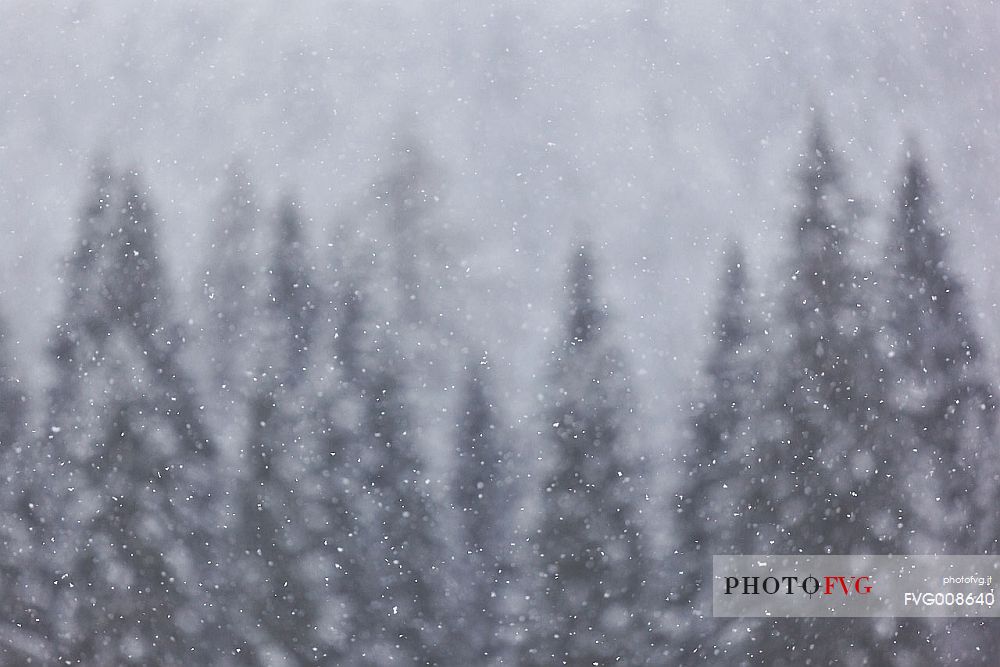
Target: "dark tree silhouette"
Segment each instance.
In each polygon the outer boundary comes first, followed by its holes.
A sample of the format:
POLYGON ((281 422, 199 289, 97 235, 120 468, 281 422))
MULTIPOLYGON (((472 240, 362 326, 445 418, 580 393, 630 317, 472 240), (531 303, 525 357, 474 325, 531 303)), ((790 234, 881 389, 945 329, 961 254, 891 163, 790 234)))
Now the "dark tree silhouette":
POLYGON ((219 430, 239 438, 241 427, 247 422, 245 408, 254 386, 252 372, 259 364, 261 339, 258 329, 265 315, 266 273, 267 255, 263 235, 258 227, 261 216, 253 187, 244 164, 233 166, 220 206, 211 223, 211 240, 203 276, 203 291, 204 347, 210 369, 208 374, 212 392, 219 395, 221 404, 219 430))
POLYGON ((79 243, 68 267, 69 294, 54 345, 57 376, 50 416, 60 462, 56 514, 59 528, 52 538, 62 607, 54 612, 66 621, 63 660, 105 664, 186 664, 194 656, 212 653, 215 611, 204 585, 210 578, 210 533, 215 524, 207 471, 214 451, 198 415, 196 397, 177 356, 183 339, 170 314, 169 295, 158 253, 157 220, 134 173, 118 178, 106 170, 98 170, 94 198, 82 217, 79 243))
POLYGON ((729 553, 753 554, 761 551, 761 528, 773 523, 774 508, 769 504, 765 462, 759 448, 756 418, 767 396, 761 383, 761 343, 755 334, 743 250, 735 243, 727 253, 721 297, 717 306, 713 343, 705 369, 705 388, 701 399, 695 405, 691 421, 692 443, 682 451, 676 463, 687 472, 677 495, 678 549, 682 558, 672 560, 677 566, 674 603, 680 608, 682 642, 678 659, 687 664, 713 664, 733 650, 733 637, 726 637, 727 619, 712 619, 711 609, 712 555, 729 553))
POLYGON ((507 614, 514 603, 512 582, 514 563, 515 518, 514 457, 509 433, 505 430, 494 401, 489 363, 485 354, 480 359, 469 363, 458 432, 452 502, 459 513, 459 539, 463 558, 467 559, 467 571, 459 574, 468 581, 462 603, 465 610, 466 627, 462 633, 471 646, 472 659, 478 664, 502 664, 511 658, 511 636, 507 614))
POLYGON ((548 442, 544 457, 548 465, 542 496, 541 522, 533 547, 544 581, 535 606, 534 630, 528 643, 527 664, 568 664, 609 665, 618 662, 641 663, 649 643, 648 628, 639 603, 648 574, 639 523, 644 494, 640 486, 630 424, 633 400, 623 356, 605 329, 607 314, 596 293, 590 249, 582 245, 574 256, 567 283, 569 310, 565 343, 553 352, 548 419, 548 442))

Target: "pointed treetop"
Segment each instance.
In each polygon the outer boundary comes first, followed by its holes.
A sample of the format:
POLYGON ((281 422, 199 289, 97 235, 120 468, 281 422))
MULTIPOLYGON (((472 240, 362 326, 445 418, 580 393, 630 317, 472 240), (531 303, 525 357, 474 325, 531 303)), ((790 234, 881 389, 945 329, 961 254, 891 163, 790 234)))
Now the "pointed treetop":
POLYGON ((109 154, 105 152, 100 152, 94 156, 91 165, 91 179, 97 186, 107 188, 113 179, 115 171, 113 160, 109 154))
POLYGON ((477 361, 466 364, 467 378, 467 400, 472 404, 477 404, 490 405, 486 397, 489 383, 490 366, 485 351, 477 361))
POLYGON ((922 153, 915 139, 910 138, 906 144, 902 179, 898 189, 897 209, 890 225, 889 245, 898 269, 908 274, 916 274, 935 269, 943 261, 946 254, 944 232, 933 220, 933 192, 922 153))
POLYGON ((577 247, 570 266, 568 285, 570 300, 570 316, 569 341, 571 345, 579 345, 589 342, 600 332, 605 316, 605 310, 598 301, 594 282, 593 265, 590 249, 586 243, 581 243, 577 247))
POLYGON ((148 261, 156 255, 155 243, 152 239, 156 234, 155 220, 156 216, 148 201, 147 189, 137 169, 132 168, 122 174, 125 200, 123 214, 123 229, 126 248, 137 257, 142 256, 143 261, 148 261))
POLYGON ((930 182, 925 166, 925 159, 916 137, 909 137, 905 146, 905 163, 900 191, 900 202, 904 209, 918 205, 922 208, 928 208, 930 203, 928 199, 931 193, 930 182))
POLYGON ((727 262, 725 273, 725 284, 729 287, 734 287, 741 290, 745 283, 745 252, 742 245, 739 241, 733 240, 728 243, 724 251, 724 256, 727 262))
POLYGON ((484 349, 477 357, 469 354, 469 361, 465 364, 465 368, 472 383, 479 383, 484 377, 488 375, 491 369, 491 365, 488 356, 488 351, 484 349))
POLYGON ((839 167, 836 156, 822 112, 817 110, 814 115, 808 140, 806 152, 802 157, 801 168, 801 177, 807 189, 816 191, 835 182, 839 176, 839 167))
POLYGON ((718 305, 716 325, 716 336, 718 344, 726 348, 736 348, 745 345, 750 337, 750 329, 745 300, 747 291, 747 281, 744 252, 741 244, 733 240, 725 250, 726 264, 725 271, 722 277, 722 292, 718 305))
POLYGON ((121 173, 121 179, 128 197, 145 198, 148 194, 148 188, 144 182, 139 167, 132 166, 121 173))
POLYGON ((90 237, 95 233, 107 233, 109 229, 102 228, 110 224, 107 220, 103 226, 99 222, 112 205, 114 170, 111 158, 105 153, 96 155, 91 168, 91 182, 92 192, 83 208, 83 213, 80 218, 80 223, 82 228, 81 239, 84 245, 88 245, 94 240, 90 237))
POLYGON ((301 243, 302 229, 302 223, 300 213, 300 205, 292 195, 285 195, 282 199, 280 210, 278 225, 278 233, 283 247, 287 247, 291 246, 296 247, 301 243))
POLYGON ((841 282, 848 270, 847 264, 848 245, 855 236, 855 224, 861 210, 855 199, 846 190, 840 167, 839 157, 833 147, 822 116, 817 113, 799 164, 800 200, 793 223, 799 249, 799 258, 796 270, 817 275, 823 272, 833 274, 819 279, 841 282))
POLYGON ((253 181, 250 176, 249 161, 244 157, 236 157, 226 166, 227 170, 228 186, 225 195, 227 199, 224 208, 228 208, 231 205, 239 209, 246 207, 255 207, 253 181))
POLYGON ((389 183, 382 185, 398 187, 413 185, 429 167, 428 160, 426 153, 428 147, 420 138, 422 134, 418 115, 411 113, 402 113, 396 120, 388 138, 390 146, 389 154, 394 162, 391 166, 389 177, 389 183))

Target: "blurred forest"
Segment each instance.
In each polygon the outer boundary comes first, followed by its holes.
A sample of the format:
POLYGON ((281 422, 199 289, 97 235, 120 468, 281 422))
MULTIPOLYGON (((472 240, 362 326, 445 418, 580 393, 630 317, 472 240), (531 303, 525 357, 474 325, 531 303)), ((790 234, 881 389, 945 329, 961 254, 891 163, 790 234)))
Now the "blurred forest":
POLYGON ((75 244, 59 271, 62 301, 44 348, 51 381, 44 391, 30 391, 8 345, 0 357, 0 393, 2 650, 6 664, 155 665, 613 665, 994 664, 998 642, 982 622, 890 619, 716 619, 711 616, 712 553, 992 553, 997 549, 1000 472, 994 453, 996 399, 972 308, 948 249, 947 219, 916 141, 906 147, 888 215, 875 215, 852 194, 852 176, 818 112, 794 166, 797 199, 780 214, 787 231, 777 290, 761 292, 736 240, 725 251, 704 370, 689 388, 691 404, 673 442, 658 442, 642 425, 676 417, 645 408, 635 381, 637 362, 605 290, 615 273, 587 231, 549 261, 565 264, 558 330, 542 333, 550 350, 520 375, 538 378, 534 412, 516 409, 456 295, 464 271, 432 186, 437 164, 413 137, 319 241, 305 231, 307 212, 293 194, 265 204, 246 164, 232 163, 209 218, 195 303, 181 299, 164 263, 155 184, 110 159, 97 159, 79 212, 75 244))

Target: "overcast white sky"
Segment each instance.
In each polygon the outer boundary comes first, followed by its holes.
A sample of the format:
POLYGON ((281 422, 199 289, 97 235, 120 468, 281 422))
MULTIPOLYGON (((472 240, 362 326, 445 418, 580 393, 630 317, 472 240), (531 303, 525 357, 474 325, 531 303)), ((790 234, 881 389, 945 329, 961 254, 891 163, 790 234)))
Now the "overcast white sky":
POLYGON ((27 364, 55 315, 54 289, 92 157, 101 150, 142 168, 162 216, 171 267, 186 290, 195 288, 204 231, 232 156, 245 156, 266 203, 291 188, 302 195, 317 246, 325 244, 334 220, 349 218, 351 206, 406 132, 420 139, 439 166, 441 209, 473 277, 469 285, 485 295, 470 306, 485 340, 510 362, 540 358, 544 338, 523 332, 548 327, 569 239, 583 229, 605 246, 606 288, 627 332, 648 400, 670 406, 679 403, 707 333, 704 313, 714 303, 715 262, 724 237, 738 237, 749 244, 759 288, 772 291, 760 272, 774 264, 790 214, 794 169, 813 102, 821 104, 861 200, 879 208, 893 186, 903 137, 912 132, 923 142, 943 203, 941 221, 954 232, 954 258, 973 286, 985 329, 1000 321, 996 313, 1000 135, 1000 8, 984 0, 905 2, 704 1, 693 3, 579 1, 542 3, 378 2, 52 2, 17 0, 0 4, 0 305, 14 322, 27 364))

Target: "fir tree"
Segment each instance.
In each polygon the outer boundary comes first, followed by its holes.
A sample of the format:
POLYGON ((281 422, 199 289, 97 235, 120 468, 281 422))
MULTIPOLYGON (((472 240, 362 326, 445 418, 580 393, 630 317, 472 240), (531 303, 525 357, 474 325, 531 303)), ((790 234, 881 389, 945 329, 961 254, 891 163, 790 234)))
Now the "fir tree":
POLYGON ((784 294, 789 333, 786 383, 775 396, 786 427, 785 449, 777 468, 788 475, 777 482, 787 504, 780 545, 792 551, 814 553, 832 549, 842 554, 864 537, 865 527, 855 515, 857 484, 866 482, 867 471, 858 471, 854 454, 865 449, 868 439, 858 440, 873 413, 878 394, 877 372, 869 372, 876 363, 869 312, 870 298, 864 291, 867 284, 855 252, 857 216, 852 197, 845 191, 841 169, 821 122, 817 122, 801 170, 803 201, 798 208, 793 227, 796 241, 790 281, 784 294))
POLYGON ((314 270, 308 253, 299 205, 293 199, 285 198, 280 207, 275 242, 269 270, 270 278, 270 301, 272 313, 279 315, 277 323, 279 335, 275 337, 279 347, 271 352, 278 355, 271 363, 280 372, 279 379, 284 383, 295 384, 298 377, 304 373, 318 300, 317 291, 313 283, 314 270))
MULTIPOLYGON (((846 187, 841 167, 821 120, 816 121, 800 166, 801 198, 793 222, 794 245, 789 278, 782 292, 786 339, 776 366, 782 370, 773 385, 760 421, 761 471, 768 498, 752 500, 773 525, 758 521, 765 553, 871 553, 878 541, 872 534, 869 513, 877 507, 880 409, 884 402, 883 364, 876 343, 877 328, 873 315, 874 283, 860 256, 858 238, 861 220, 859 209, 846 187)), ((840 661, 854 663, 877 660, 889 637, 879 637, 872 622, 850 619, 833 619, 821 625, 799 620, 763 621, 757 641, 749 647, 749 657, 756 662, 770 662, 779 653, 796 662, 807 660, 825 664, 840 661)))
POLYGON ((422 148, 410 135, 393 137, 394 150, 389 165, 371 186, 371 216, 379 254, 384 254, 388 262, 383 267, 382 279, 392 286, 391 297, 395 302, 392 310, 399 316, 399 325, 414 330, 426 325, 428 298, 441 289, 440 274, 432 265, 435 246, 431 243, 432 228, 439 227, 432 218, 438 198, 434 190, 434 183, 430 177, 431 165, 422 148))
POLYGON ((597 297, 589 248, 581 246, 573 259, 568 281, 569 315, 565 342, 552 353, 552 391, 546 459, 550 466, 542 493, 542 517, 533 548, 544 582, 537 605, 534 633, 528 642, 527 664, 568 664, 609 665, 617 662, 642 663, 649 640, 640 602, 647 576, 640 525, 643 497, 631 440, 632 396, 623 356, 605 329, 607 314, 597 297))
POLYGON ((763 465, 755 437, 756 416, 766 395, 758 383, 761 375, 759 349, 752 327, 744 256, 741 248, 736 244, 728 251, 721 296, 717 309, 713 344, 706 367, 704 398, 695 405, 692 421, 692 444, 677 461, 687 473, 677 496, 678 541, 682 550, 674 603, 681 605, 683 644, 680 658, 687 664, 718 661, 727 649, 726 622, 711 618, 712 555, 729 553, 748 554, 760 553, 760 527, 770 519, 763 465))
POLYGON ((410 398, 420 403, 412 407, 424 417, 422 425, 443 432, 451 425, 437 422, 447 402, 440 400, 460 369, 460 358, 447 349, 455 336, 455 327, 445 319, 446 313, 454 312, 459 301, 453 287, 459 274, 456 270, 460 263, 453 249, 461 233, 450 225, 441 204, 441 180, 426 150, 407 130, 393 135, 385 166, 370 188, 363 234, 370 242, 361 269, 369 282, 380 287, 369 290, 365 298, 384 315, 379 326, 386 326, 398 356, 407 359, 408 382, 425 390, 410 398))
POLYGON ((329 466, 315 455, 316 401, 311 384, 318 361, 310 348, 319 298, 314 282, 314 268, 308 263, 299 208, 289 199, 281 203, 267 263, 269 280, 266 300, 258 304, 259 319, 253 326, 252 386, 246 387, 249 428, 240 451, 241 472, 233 493, 235 510, 230 557, 241 573, 232 592, 240 602, 232 608, 240 630, 242 659, 262 666, 288 660, 300 664, 322 663, 340 657, 320 635, 321 602, 316 595, 322 575, 308 566, 316 538, 310 523, 310 497, 306 492, 308 464, 329 466), (246 589, 241 582, 248 580, 258 581, 260 585, 246 589))
POLYGON ((157 245, 157 221, 134 174, 118 179, 106 169, 98 172, 94 197, 81 219, 81 238, 68 267, 69 294, 54 347, 57 376, 51 411, 53 437, 61 463, 54 512, 61 522, 52 539, 60 599, 54 614, 65 621, 61 659, 101 664, 183 664, 212 652, 213 609, 202 585, 209 580, 208 531, 214 524, 207 484, 212 446, 194 406, 198 404, 177 355, 183 340, 169 313, 169 300, 157 245))
MULTIPOLYGON (((291 469, 294 473, 305 545, 300 554, 300 565, 309 581, 308 600, 316 633, 314 640, 318 653, 324 660, 341 659, 353 650, 350 644, 360 619, 351 591, 371 555, 370 544, 363 541, 368 535, 361 523, 358 476, 360 472, 356 456, 361 429, 363 403, 346 382, 335 352, 336 336, 328 335, 337 328, 335 317, 326 317, 326 327, 318 326, 312 337, 310 370, 305 381, 296 390, 303 411, 296 417, 301 424, 299 441, 291 469)), ((339 314, 339 309, 331 308, 334 316, 339 314)))
POLYGON ((3 483, 0 500, 0 590, 4 599, 0 604, 5 620, 0 635, 0 654, 5 662, 28 665, 33 661, 51 661, 54 657, 49 649, 55 640, 55 627, 49 614, 51 571, 43 547, 47 526, 39 503, 45 499, 46 468, 41 449, 28 430, 28 395, 23 386, 16 368, 6 322, 0 317, 0 479, 3 483))
POLYGON ((319 641, 316 617, 318 613, 311 591, 319 576, 304 565, 311 543, 304 515, 306 498, 299 491, 300 482, 298 460, 304 445, 300 425, 309 423, 309 414, 297 395, 278 383, 276 377, 260 372, 257 376, 258 388, 250 407, 252 425, 243 459, 247 477, 234 493, 236 510, 234 540, 230 561, 240 575, 231 581, 237 585, 233 595, 239 603, 233 607, 240 632, 242 664, 270 665, 282 661, 300 664, 321 664, 332 657, 319 641), (248 580, 256 583, 250 587, 244 585, 248 580))
POLYGON ((480 361, 468 364, 468 374, 459 425, 453 503, 459 514, 459 538, 464 557, 468 559, 467 585, 463 599, 468 627, 463 633, 473 650, 472 659, 481 664, 502 664, 510 648, 509 634, 506 630, 506 611, 512 603, 513 542, 515 529, 511 506, 515 499, 513 485, 513 454, 491 397, 489 365, 485 353, 480 361))
MULTIPOLYGON (((873 527, 888 550, 898 553, 993 553, 998 533, 992 517, 997 470, 988 454, 995 430, 996 402, 962 284, 949 265, 945 231, 936 223, 937 207, 924 162, 914 145, 907 151, 895 213, 891 216, 884 258, 882 317, 887 389, 881 441, 887 445, 878 460, 886 472, 879 481, 881 511, 874 512, 873 527)), ((949 624, 910 620, 894 623, 893 638, 901 661, 930 662, 944 651, 970 664, 987 664, 989 660, 977 647, 988 647, 996 643, 981 624, 962 633, 963 641, 955 642, 949 624)))
POLYGON ((342 609, 350 610, 347 662, 377 665, 396 660, 426 664, 446 664, 452 655, 465 647, 446 640, 456 619, 445 614, 454 598, 444 576, 445 542, 440 503, 426 477, 412 388, 412 364, 401 348, 393 315, 396 301, 371 294, 367 275, 359 273, 354 281, 348 281, 333 346, 337 363, 326 372, 345 384, 328 390, 340 394, 341 418, 326 418, 323 430, 329 446, 337 448, 340 464, 329 473, 337 477, 340 497, 335 539, 342 551, 337 561, 350 572, 341 577, 342 609))
POLYGON ((382 664, 387 660, 415 661, 421 664, 443 664, 450 652, 462 647, 445 645, 443 624, 444 594, 442 575, 444 546, 441 540, 440 511, 427 483, 421 458, 416 450, 404 386, 396 376, 385 373, 375 375, 365 402, 364 435, 359 453, 360 477, 359 514, 366 518, 362 543, 370 550, 352 586, 358 586, 356 604, 361 612, 355 638, 366 664, 382 664))
POLYGON ((948 264, 946 234, 937 224, 934 197, 921 157, 911 148, 898 193, 898 208, 889 225, 889 239, 886 250, 886 330, 892 376, 891 408, 897 416, 901 449, 908 452, 909 463, 896 461, 902 492, 916 504, 907 508, 906 524, 923 537, 920 549, 957 553, 991 550, 994 535, 977 533, 980 513, 991 508, 991 499, 979 495, 978 477, 990 468, 986 453, 994 431, 995 398, 986 370, 963 287, 948 264), (912 489, 933 487, 934 493, 912 494, 912 489))
POLYGON ((443 560, 443 545, 439 542, 438 508, 425 483, 422 461, 416 452, 405 400, 399 380, 383 375, 377 382, 367 410, 375 460, 370 461, 367 500, 378 513, 378 538, 375 544, 382 554, 381 562, 390 565, 381 574, 382 591, 369 599, 387 620, 380 641, 393 637, 402 642, 405 654, 427 657, 443 656, 451 647, 442 646, 442 635, 439 629, 442 601, 438 596, 444 592, 435 587, 443 560))
POLYGON ((257 367, 260 353, 257 327, 264 316, 265 271, 262 266, 266 260, 258 222, 260 216, 251 182, 244 165, 237 165, 231 172, 222 203, 212 221, 210 252, 204 274, 205 345, 209 363, 212 390, 222 394, 222 421, 225 431, 236 431, 232 426, 246 423, 244 412, 251 393, 252 371, 257 367))

